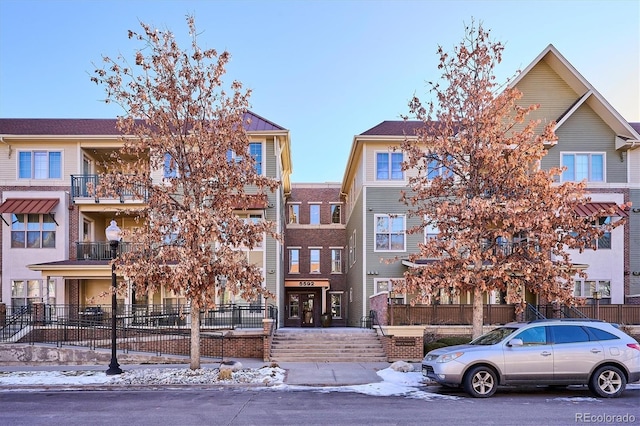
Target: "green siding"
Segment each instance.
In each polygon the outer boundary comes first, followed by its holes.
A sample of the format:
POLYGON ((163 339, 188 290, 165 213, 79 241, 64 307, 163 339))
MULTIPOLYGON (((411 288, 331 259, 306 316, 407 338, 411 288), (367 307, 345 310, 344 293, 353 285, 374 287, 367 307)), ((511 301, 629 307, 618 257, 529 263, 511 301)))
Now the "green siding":
POLYGON ((557 131, 558 141, 557 145, 550 149, 547 156, 543 158, 542 165, 544 169, 560 166, 562 152, 606 152, 606 183, 623 183, 627 182, 626 163, 620 160, 620 156, 615 149, 615 132, 588 106, 583 104, 557 131))
POLYGON ((353 326, 359 326, 363 310, 362 290, 363 256, 363 248, 361 243, 363 234, 362 215, 363 197, 364 191, 361 191, 359 196, 354 205, 346 227, 347 233, 345 245, 348 245, 355 229, 356 233, 356 262, 352 265, 349 264, 349 249, 345 249, 345 256, 347 271, 347 276, 346 276, 348 292, 347 297, 352 299, 348 303, 348 325, 353 326))
MULTIPOLYGON (((365 271, 376 271, 375 275, 366 275, 367 296, 372 295, 374 290, 374 280, 382 278, 401 278, 408 267, 401 264, 401 260, 418 251, 417 244, 423 241, 424 237, 423 233, 406 234, 406 252, 375 252, 375 239, 374 220, 376 214, 401 214, 406 215, 406 228, 410 229, 418 225, 421 219, 417 217, 408 216, 409 207, 400 202, 400 191, 406 188, 398 188, 368 187, 367 194, 366 223, 365 227, 366 233, 366 261, 365 271)), ((368 310, 368 297, 366 301, 368 310)))

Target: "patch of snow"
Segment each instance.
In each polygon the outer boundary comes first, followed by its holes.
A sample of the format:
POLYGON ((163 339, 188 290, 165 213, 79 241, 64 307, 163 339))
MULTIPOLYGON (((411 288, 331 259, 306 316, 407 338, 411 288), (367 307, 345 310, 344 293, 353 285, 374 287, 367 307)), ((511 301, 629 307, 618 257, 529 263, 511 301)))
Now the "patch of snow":
POLYGON ((601 400, 597 398, 593 397, 557 397, 559 398, 547 399, 547 402, 553 401, 574 402, 601 402, 601 400))

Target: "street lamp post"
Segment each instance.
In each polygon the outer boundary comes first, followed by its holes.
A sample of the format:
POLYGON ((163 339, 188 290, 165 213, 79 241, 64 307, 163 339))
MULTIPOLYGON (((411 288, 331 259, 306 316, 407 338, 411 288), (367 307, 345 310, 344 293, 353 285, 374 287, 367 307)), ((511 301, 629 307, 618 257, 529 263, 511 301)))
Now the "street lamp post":
MULTIPOLYGON (((111 324, 111 359, 108 370, 106 372, 107 375, 115 375, 120 374, 123 372, 120 368, 117 358, 116 320, 117 302, 117 287, 115 265, 115 261, 112 264, 112 301, 111 324)), ((111 259, 115 260, 117 256, 117 251, 120 239, 121 231, 114 219, 106 229, 106 238, 110 241, 111 259)))

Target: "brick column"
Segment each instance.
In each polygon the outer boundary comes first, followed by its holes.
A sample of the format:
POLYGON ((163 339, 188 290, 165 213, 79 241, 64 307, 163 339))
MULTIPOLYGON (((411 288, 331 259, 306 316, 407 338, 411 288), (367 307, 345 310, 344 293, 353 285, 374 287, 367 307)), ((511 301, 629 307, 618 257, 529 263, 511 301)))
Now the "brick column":
POLYGON ((266 362, 270 360, 270 352, 273 336, 275 323, 275 319, 263 319, 263 360, 266 362))

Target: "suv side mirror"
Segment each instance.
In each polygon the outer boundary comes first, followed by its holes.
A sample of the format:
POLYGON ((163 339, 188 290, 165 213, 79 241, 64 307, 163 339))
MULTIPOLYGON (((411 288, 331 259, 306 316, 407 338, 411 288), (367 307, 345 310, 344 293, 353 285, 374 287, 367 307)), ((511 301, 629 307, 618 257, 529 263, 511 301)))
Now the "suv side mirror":
POLYGON ((518 338, 517 338, 510 340, 507 344, 507 346, 511 347, 518 346, 523 346, 523 340, 518 338))

